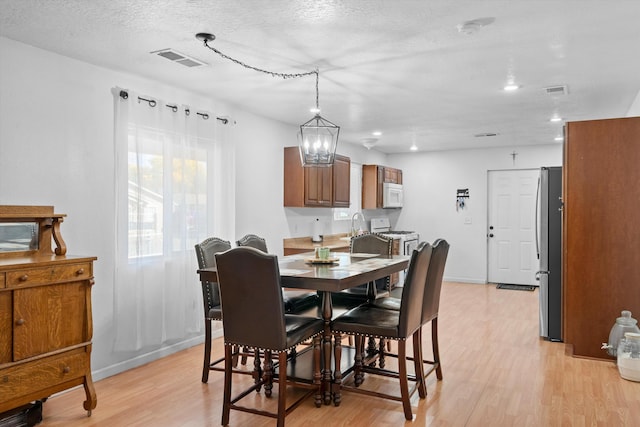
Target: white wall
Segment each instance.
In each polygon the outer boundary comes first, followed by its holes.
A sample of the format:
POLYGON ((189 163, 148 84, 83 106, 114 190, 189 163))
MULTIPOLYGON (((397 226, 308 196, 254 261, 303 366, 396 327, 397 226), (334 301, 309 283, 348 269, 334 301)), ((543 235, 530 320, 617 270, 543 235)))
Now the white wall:
POLYGON ((515 148, 501 148, 402 154, 389 156, 390 165, 403 170, 404 195, 405 205, 397 219, 396 229, 405 229, 416 230, 420 235, 421 240, 432 242, 438 238, 444 238, 451 244, 445 272, 445 279, 459 281, 477 283, 485 283, 487 278, 487 244, 486 240, 487 220, 487 170, 523 169, 562 165, 562 144, 549 145, 518 147, 514 150, 518 153, 514 164, 511 154, 515 148), (464 210, 456 211, 456 189, 469 188, 470 197, 464 210), (465 224, 465 218, 471 218, 471 224, 465 224))

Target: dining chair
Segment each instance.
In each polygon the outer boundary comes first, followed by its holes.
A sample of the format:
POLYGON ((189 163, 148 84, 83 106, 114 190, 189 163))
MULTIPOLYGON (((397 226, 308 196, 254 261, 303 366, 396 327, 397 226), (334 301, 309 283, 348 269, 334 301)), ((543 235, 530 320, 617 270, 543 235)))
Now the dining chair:
POLYGON ((321 318, 285 314, 284 309, 277 256, 265 253, 252 247, 237 247, 216 255, 216 259, 223 313, 225 360, 225 368, 222 425, 228 425, 231 409, 276 418, 278 426, 284 426, 284 418, 306 398, 314 394, 317 408, 322 405, 320 359, 321 361, 320 338, 325 326, 321 318), (264 373, 259 383, 254 384, 234 397, 232 393, 232 376, 231 361, 233 354, 233 346, 252 348, 264 355, 264 373), (296 379, 295 385, 309 390, 288 407, 286 400, 288 351, 302 342, 312 339, 312 378, 307 381, 296 379), (264 385, 265 397, 272 397, 273 381, 278 382, 278 397, 277 412, 271 412, 260 408, 241 406, 239 401, 255 390, 264 385), (278 364, 276 373, 272 359, 273 352, 278 354, 278 364))
MULTIPOLYGON (((316 293, 318 292, 298 289, 283 289, 283 301, 286 313, 293 314, 301 314, 306 312, 313 308, 319 307, 320 303, 320 296, 316 293)), ((268 254, 267 244, 265 239, 254 234, 247 234, 236 242, 239 247, 252 247, 268 254)))
POLYGON ((341 389, 363 394, 402 402, 406 420, 412 420, 410 397, 418 390, 420 398, 426 398, 426 388, 423 368, 421 363, 422 357, 419 331, 421 327, 422 304, 427 273, 433 247, 424 241, 414 250, 405 276, 404 287, 400 303, 400 310, 392 310, 375 307, 370 304, 365 304, 352 309, 339 316, 330 323, 334 339, 334 382, 336 389, 334 396, 334 403, 337 407, 342 400, 341 389), (362 342, 364 337, 378 337, 398 341, 398 371, 368 365, 363 355, 362 342), (354 363, 354 368, 346 378, 353 377, 353 385, 347 383, 342 379, 341 365, 342 345, 341 347, 342 334, 354 335, 356 339, 354 363), (400 396, 368 389, 361 387, 366 373, 399 379, 400 396), (413 340, 413 360, 415 375, 410 376, 407 371, 406 343, 409 338, 413 340), (411 391, 408 386, 409 380, 416 383, 411 391))
MULTIPOLYGON (((225 360, 220 358, 211 363, 212 327, 213 321, 222 321, 222 313, 220 304, 219 285, 215 282, 203 282, 201 284, 203 298, 205 329, 204 360, 202 374, 202 383, 208 383, 209 370, 217 370, 221 371, 225 370, 216 366, 225 360)), ((195 245, 195 249, 199 269, 215 267, 215 253, 226 251, 231 248, 230 242, 216 237, 211 237, 195 245)))
MULTIPOLYGON (((445 266, 450 246, 446 240, 442 239, 437 239, 433 244, 432 254, 426 279, 421 318, 421 327, 431 322, 432 348, 433 360, 423 359, 423 365, 430 365, 430 368, 424 372, 425 378, 435 370, 437 379, 442 380, 442 371, 440 362, 438 332, 438 317, 440 297, 445 266)), ((394 310, 400 310, 400 298, 386 297, 371 302, 372 307, 394 310)), ((422 328, 420 328, 420 342, 422 342, 422 328)), ((387 355, 396 357, 396 355, 387 352, 387 355)))
MULTIPOLYGON (((352 308, 357 305, 364 303, 372 299, 378 298, 388 294, 390 280, 389 276, 378 280, 373 283, 359 285, 339 292, 332 293, 332 302, 337 305, 352 308)), ((350 243, 350 253, 367 253, 385 255, 389 256, 392 255, 393 243, 393 239, 376 233, 368 233, 352 237, 350 243)))
MULTIPOLYGON (((388 276, 371 283, 367 283, 338 292, 333 292, 331 295, 333 305, 337 307, 349 309, 388 294, 390 286, 390 278, 388 276)), ((392 256, 393 244, 393 239, 376 233, 368 233, 352 237, 350 241, 350 253, 368 253, 392 256)), ((369 354, 373 354, 377 351, 374 337, 371 337, 368 342, 368 350, 369 354)), ((349 335, 349 345, 353 345, 353 337, 349 335)), ((385 342, 381 339, 379 344, 380 348, 385 346, 385 342)), ((379 359, 383 367, 384 365, 384 359, 379 359)))

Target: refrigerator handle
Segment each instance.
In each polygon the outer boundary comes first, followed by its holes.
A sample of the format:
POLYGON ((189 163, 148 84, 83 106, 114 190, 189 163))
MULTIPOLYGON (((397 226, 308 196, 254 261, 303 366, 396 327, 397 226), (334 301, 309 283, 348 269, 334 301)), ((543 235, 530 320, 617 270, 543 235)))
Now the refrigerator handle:
MULTIPOLYGON (((540 260, 539 239, 538 224, 539 220, 538 215, 539 217, 539 196, 541 188, 541 177, 538 177, 538 183, 536 192, 535 213, 535 220, 534 224, 535 228, 535 235, 536 249, 537 259, 540 260)), ((539 277, 536 277, 536 280, 539 280, 539 277)))
POLYGON ((535 274, 535 279, 536 281, 540 281, 540 276, 543 274, 549 275, 550 271, 537 271, 535 274))

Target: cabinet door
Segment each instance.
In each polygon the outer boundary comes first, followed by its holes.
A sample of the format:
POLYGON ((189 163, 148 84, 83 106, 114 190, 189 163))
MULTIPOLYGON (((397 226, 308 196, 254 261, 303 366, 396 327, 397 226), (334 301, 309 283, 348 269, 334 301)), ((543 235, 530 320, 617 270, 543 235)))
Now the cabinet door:
POLYGON ((332 200, 332 187, 333 179, 332 168, 328 167, 304 167, 305 183, 305 206, 331 206, 332 200))
POLYGON ((8 291, 0 292, 0 366, 4 363, 8 363, 12 361, 12 353, 11 349, 12 345, 12 293, 8 291))
POLYGON ((333 207, 350 207, 350 158, 336 155, 333 167, 333 207))
POLYGON ((43 286, 14 290, 14 304, 13 308, 14 334, 13 359, 16 361, 88 341, 88 325, 89 317, 87 313, 87 282, 73 282, 71 283, 43 286))

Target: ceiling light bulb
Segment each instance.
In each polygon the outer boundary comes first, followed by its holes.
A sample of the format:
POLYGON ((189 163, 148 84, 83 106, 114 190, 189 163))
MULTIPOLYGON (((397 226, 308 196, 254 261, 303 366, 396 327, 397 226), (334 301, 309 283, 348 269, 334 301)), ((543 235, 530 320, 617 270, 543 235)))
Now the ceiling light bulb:
POLYGON ((520 86, 513 83, 510 83, 504 86, 504 88, 505 91, 514 91, 519 89, 520 87, 520 86))

